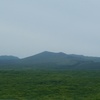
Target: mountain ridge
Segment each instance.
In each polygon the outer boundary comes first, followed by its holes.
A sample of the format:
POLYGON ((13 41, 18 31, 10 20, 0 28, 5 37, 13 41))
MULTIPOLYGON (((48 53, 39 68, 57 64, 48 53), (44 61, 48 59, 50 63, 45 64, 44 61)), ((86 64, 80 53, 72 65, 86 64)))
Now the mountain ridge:
POLYGON ((71 58, 75 58, 76 59, 77 58, 82 59, 86 58, 84 59, 90 60, 97 61, 95 60, 100 61, 100 58, 100 57, 88 56, 81 55, 75 54, 68 54, 61 52, 54 53, 56 52, 43 51, 45 52, 41 52, 32 56, 29 56, 21 59, 25 59, 34 57, 43 55, 44 56, 49 56, 47 55, 54 56, 58 56, 56 55, 60 56, 58 55, 63 56, 65 56, 71 58), (97 60, 98 58, 99 60, 97 60))
POLYGON ((10 55, 1 55, 0 58, 0 60, 13 60, 20 59, 18 57, 10 55))
POLYGON ((95 58, 100 58, 100 57, 94 56, 88 56, 77 54, 67 54, 63 52, 54 52, 48 51, 44 51, 33 55, 21 58, 18 57, 13 55, 0 55, 0 60, 2 56, 3 57, 11 57, 19 59, 23 59, 31 57, 36 55, 48 53, 51 54, 49 53, 54 54, 58 54, 69 55, 75 57, 73 56, 78 57, 87 57, 92 58, 90 57, 95 58))
POLYGON ((26 57, 21 59, 17 57, 13 56, 0 56, 1 59, 3 57, 7 59, 4 59, 0 60, 0 67, 5 66, 8 68, 8 65, 14 67, 12 66, 16 66, 17 69, 18 67, 21 68, 23 66, 24 69, 26 65, 27 68, 32 68, 40 66, 39 67, 39 68, 42 67, 46 66, 44 67, 48 68, 48 65, 51 69, 52 66, 58 68, 62 69, 62 68, 66 69, 70 68, 68 69, 88 69, 86 68, 91 69, 100 69, 100 57, 93 57, 81 55, 72 54, 68 54, 61 52, 56 53, 47 51, 46 51, 39 53, 32 56, 26 57))

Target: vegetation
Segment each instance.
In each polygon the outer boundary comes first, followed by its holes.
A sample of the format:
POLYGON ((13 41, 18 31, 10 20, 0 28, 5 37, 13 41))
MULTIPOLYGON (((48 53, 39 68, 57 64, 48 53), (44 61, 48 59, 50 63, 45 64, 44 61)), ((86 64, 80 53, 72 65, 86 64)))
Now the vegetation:
POLYGON ((100 100, 100 71, 95 70, 95 71, 85 71, 79 70, 81 71, 71 70, 67 70, 63 71, 59 70, 1 70, 0 73, 0 99, 5 100, 7 99, 11 100, 100 100))
POLYGON ((69 55, 62 53, 42 52, 42 53, 29 57, 22 59, 12 56, 1 56, 0 59, 0 99, 3 100, 100 100, 100 58, 98 57, 88 57, 80 55, 69 55))

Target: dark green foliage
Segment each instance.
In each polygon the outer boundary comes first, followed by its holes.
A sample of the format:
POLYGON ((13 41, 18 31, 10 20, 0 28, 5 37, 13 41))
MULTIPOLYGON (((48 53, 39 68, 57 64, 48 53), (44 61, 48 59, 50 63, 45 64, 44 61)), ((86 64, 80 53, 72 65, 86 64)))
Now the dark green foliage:
POLYGON ((0 99, 9 100, 7 99, 18 100, 100 100, 100 71, 74 71, 76 70, 72 71, 51 70, 21 70, 17 71, 13 70, 1 70, 0 73, 0 99))

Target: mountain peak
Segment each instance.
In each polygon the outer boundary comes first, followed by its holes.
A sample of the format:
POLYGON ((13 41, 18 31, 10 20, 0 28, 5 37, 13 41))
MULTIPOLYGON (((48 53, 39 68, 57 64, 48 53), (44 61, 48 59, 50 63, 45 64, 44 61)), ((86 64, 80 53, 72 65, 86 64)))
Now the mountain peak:
POLYGON ((56 54, 66 54, 62 52, 56 52, 46 51, 42 51, 44 52, 40 52, 44 54, 45 53, 56 54))
POLYGON ((52 53, 54 52, 46 51, 44 51, 42 52, 40 53, 52 53))

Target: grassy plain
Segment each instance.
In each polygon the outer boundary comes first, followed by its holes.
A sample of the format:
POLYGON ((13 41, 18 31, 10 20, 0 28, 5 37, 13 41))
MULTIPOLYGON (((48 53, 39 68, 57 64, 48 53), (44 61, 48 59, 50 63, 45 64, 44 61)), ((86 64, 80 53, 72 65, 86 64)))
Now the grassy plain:
POLYGON ((100 100, 100 71, 95 70, 95 71, 85 71, 79 70, 81 71, 69 70, 62 71, 60 70, 0 70, 0 99, 3 100, 100 100))

